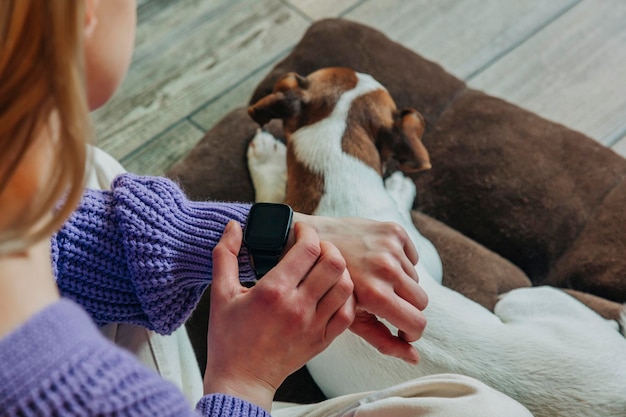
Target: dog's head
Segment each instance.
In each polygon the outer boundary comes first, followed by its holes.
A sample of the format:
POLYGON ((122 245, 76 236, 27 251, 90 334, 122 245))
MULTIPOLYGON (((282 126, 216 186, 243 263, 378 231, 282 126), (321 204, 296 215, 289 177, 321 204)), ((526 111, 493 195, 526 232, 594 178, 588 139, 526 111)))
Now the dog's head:
POLYGON ((312 125, 332 115, 344 93, 360 92, 363 83, 369 84, 362 94, 356 95, 351 101, 345 122, 346 126, 342 140, 342 147, 345 152, 360 159, 380 172, 392 160, 397 161, 399 169, 408 174, 431 168, 428 152, 421 141, 425 128, 424 120, 420 113, 413 109, 398 110, 393 100, 385 88, 370 77, 348 68, 325 68, 314 72, 306 77, 293 73, 287 73, 278 79, 271 94, 259 100, 248 109, 250 115, 261 127, 273 119, 281 119, 287 138, 299 129, 312 125))

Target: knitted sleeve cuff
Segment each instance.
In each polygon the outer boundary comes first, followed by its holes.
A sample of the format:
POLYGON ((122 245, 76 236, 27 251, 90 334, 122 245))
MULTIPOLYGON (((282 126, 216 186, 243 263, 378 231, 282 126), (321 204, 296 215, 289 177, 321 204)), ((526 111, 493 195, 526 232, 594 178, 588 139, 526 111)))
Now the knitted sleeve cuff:
MULTIPOLYGON (((111 192, 88 190, 74 214, 53 239, 53 260, 58 285, 62 293, 84 306, 97 323, 120 322, 139 324, 161 333, 170 333, 183 323, 212 279, 212 252, 229 220, 235 220, 245 226, 250 204, 207 202, 196 202, 188 200, 178 186, 166 178, 137 176, 130 174, 124 174, 115 179, 111 192)), ((256 279, 245 247, 238 256, 241 281, 252 281, 256 279)))
POLYGON ((240 417, 272 417, 269 413, 262 408, 238 398, 220 394, 206 395, 200 400, 196 408, 203 416, 212 417, 221 417, 225 416, 240 417))

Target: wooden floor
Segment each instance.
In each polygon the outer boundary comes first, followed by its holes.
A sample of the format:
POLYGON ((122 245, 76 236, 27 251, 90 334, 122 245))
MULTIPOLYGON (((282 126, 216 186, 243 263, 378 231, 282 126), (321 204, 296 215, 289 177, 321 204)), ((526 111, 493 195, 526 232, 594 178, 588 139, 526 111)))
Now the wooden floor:
POLYGON ((626 0, 234 0, 138 0, 139 23, 134 59, 129 73, 120 90, 109 103, 94 114, 98 145, 120 160, 128 170, 142 174, 161 174, 187 153, 211 126, 233 108, 245 105, 254 87, 276 62, 288 54, 312 22, 323 17, 339 17, 363 23, 383 31, 388 36, 429 59, 436 61, 450 72, 474 87, 522 106, 545 117, 581 131, 626 157, 626 0))

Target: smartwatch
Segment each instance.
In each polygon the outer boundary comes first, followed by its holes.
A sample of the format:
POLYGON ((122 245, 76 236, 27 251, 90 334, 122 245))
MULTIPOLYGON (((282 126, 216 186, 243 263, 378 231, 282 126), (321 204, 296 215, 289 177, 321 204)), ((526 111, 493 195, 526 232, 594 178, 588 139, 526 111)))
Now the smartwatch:
POLYGON ((244 233, 244 243, 250 253, 252 261, 252 265, 256 273, 259 279, 277 264, 285 246, 289 235, 293 216, 293 211, 290 206, 284 204, 262 203, 256 203, 251 207, 244 233))

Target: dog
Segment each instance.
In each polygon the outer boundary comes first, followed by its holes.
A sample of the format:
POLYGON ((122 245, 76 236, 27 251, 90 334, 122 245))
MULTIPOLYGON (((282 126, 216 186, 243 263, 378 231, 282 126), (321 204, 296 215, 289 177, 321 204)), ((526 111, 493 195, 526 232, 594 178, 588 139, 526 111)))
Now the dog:
MULTIPOLYGON (((414 109, 399 110, 385 88, 371 76, 345 68, 324 68, 304 77, 294 73, 285 74, 276 82, 273 92, 251 106, 248 113, 261 127, 273 119, 282 119, 287 147, 267 132, 259 131, 248 148, 248 163, 258 201, 284 201, 300 212, 337 217, 355 216, 398 223, 406 229, 421 256, 416 269, 430 302, 425 312, 428 324, 422 338, 414 343, 420 353, 421 361, 416 367, 384 355, 348 331, 338 337, 329 348, 308 363, 306 367, 327 397, 380 389, 422 376, 443 373, 457 373, 476 378, 522 403, 537 417, 626 416, 626 339, 605 319, 563 291, 549 287, 519 288, 502 295, 493 312, 441 284, 442 268, 436 249, 413 225, 410 214, 416 191, 413 182, 403 175, 430 168, 428 154, 421 141, 425 129, 423 117, 414 109), (383 173, 393 159, 397 161, 398 171, 384 181, 383 173)), ((621 318, 622 329, 626 323, 626 310, 621 318)), ((387 323, 393 333, 398 331, 387 323)))

